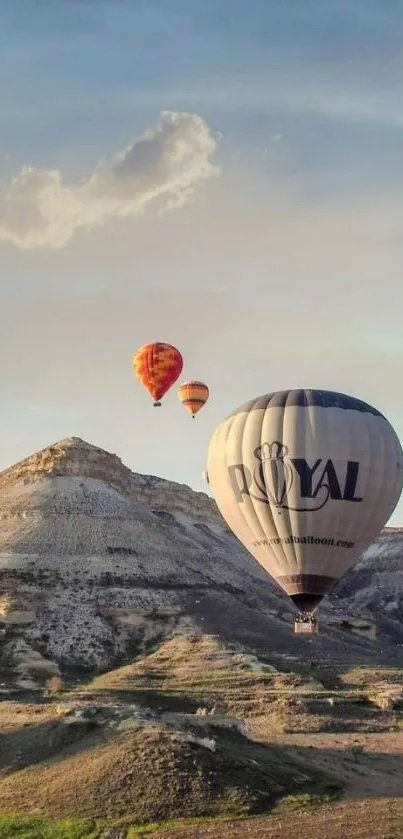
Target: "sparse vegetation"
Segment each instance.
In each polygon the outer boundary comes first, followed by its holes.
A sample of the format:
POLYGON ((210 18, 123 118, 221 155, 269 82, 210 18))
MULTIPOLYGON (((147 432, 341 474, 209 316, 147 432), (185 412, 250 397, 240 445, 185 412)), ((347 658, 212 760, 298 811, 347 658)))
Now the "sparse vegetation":
POLYGON ((100 835, 101 829, 96 827, 95 823, 91 821, 73 820, 55 821, 16 815, 0 816, 0 839, 97 839, 100 835))
POLYGON ((45 696, 55 696, 61 693, 63 688, 63 683, 62 679, 58 676, 54 675, 47 680, 45 684, 45 696))
POLYGON ((158 834, 162 831, 180 830, 184 832, 181 834, 185 837, 185 830, 188 831, 198 826, 209 827, 216 825, 222 826, 229 823, 242 822, 252 822, 255 817, 239 816, 234 819, 233 817, 219 815, 212 817, 199 817, 184 819, 171 820, 163 822, 152 822, 141 825, 133 826, 129 827, 126 839, 145 839, 150 836, 158 834))
POLYGON ((364 750, 364 748, 363 744, 357 742, 353 742, 347 747, 349 752, 353 757, 356 762, 359 756, 363 754, 364 750))

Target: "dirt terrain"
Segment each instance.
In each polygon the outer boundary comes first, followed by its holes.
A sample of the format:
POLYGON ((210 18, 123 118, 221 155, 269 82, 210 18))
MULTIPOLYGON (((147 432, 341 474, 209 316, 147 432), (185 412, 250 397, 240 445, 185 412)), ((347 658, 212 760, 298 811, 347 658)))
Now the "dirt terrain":
POLYGON ((400 668, 345 668, 339 673, 301 666, 284 669, 237 648, 226 647, 215 636, 179 634, 138 661, 47 697, 36 694, 30 703, 15 700, 0 702, 0 796, 3 810, 55 818, 83 817, 98 819, 129 836, 184 837, 285 837, 339 839, 342 834, 383 839, 398 839, 403 817, 403 692, 400 668))
POLYGON ((253 819, 249 821, 229 822, 219 825, 195 825, 156 831, 153 835, 156 839, 208 839, 343 839, 343 837, 354 837, 354 839, 399 839, 402 835, 403 813, 403 799, 393 799, 361 800, 357 802, 346 802, 328 807, 324 806, 319 809, 284 813, 275 817, 253 819))

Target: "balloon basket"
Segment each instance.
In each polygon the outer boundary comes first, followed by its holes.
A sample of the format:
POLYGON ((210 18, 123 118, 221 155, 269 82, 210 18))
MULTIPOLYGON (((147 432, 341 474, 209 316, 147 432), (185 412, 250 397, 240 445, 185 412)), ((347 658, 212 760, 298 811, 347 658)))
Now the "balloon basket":
POLYGON ((154 407, 161 407, 161 402, 159 401, 154 401, 154 407))
POLYGON ((294 630, 295 634, 316 634, 318 631, 318 623, 316 618, 313 614, 305 613, 301 613, 295 618, 294 625, 294 630))

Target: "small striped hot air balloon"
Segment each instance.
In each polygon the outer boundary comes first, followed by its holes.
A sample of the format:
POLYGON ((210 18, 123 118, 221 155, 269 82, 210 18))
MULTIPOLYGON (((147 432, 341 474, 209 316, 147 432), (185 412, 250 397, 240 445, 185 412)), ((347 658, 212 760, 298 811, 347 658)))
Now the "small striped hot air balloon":
POLYGON ((154 407, 160 406, 162 398, 177 380, 183 370, 183 358, 178 349, 168 343, 157 342, 144 345, 133 355, 133 366, 135 374, 154 401, 154 407))
POLYGON ((203 382, 193 380, 183 383, 178 390, 179 399, 182 404, 191 415, 193 419, 196 414, 206 403, 209 397, 209 389, 203 382))

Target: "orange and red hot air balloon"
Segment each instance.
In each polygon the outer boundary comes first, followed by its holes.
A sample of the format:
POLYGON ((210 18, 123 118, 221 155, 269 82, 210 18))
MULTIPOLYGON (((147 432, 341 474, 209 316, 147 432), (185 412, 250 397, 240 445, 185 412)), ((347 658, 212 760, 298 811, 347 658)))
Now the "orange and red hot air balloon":
POLYGON ((183 383, 179 388, 178 393, 179 399, 183 405, 190 414, 194 418, 196 414, 206 403, 209 397, 209 388, 202 382, 193 380, 183 383))
POLYGON ((160 406, 162 398, 179 377, 183 368, 183 358, 178 349, 168 343, 156 342, 144 345, 133 355, 133 366, 135 374, 141 383, 146 389, 154 401, 154 407, 160 406))

